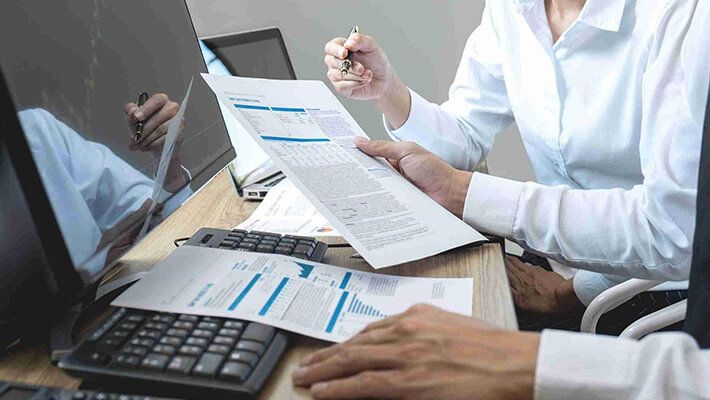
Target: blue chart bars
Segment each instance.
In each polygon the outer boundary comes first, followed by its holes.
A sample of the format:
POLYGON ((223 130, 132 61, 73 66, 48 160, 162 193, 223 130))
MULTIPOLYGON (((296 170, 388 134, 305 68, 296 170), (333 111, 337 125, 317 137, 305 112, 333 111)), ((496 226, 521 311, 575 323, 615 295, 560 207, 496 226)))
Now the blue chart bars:
POLYGON ((378 317, 386 317, 386 315, 369 305, 364 304, 357 298, 357 294, 355 294, 352 299, 348 308, 347 312, 354 314, 358 314, 367 316, 378 317))

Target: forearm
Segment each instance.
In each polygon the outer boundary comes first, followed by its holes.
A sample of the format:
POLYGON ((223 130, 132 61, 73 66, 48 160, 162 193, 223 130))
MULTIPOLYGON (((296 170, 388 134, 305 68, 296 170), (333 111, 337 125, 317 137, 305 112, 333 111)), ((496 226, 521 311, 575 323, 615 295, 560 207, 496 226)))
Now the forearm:
POLYGON ((686 279, 692 240, 693 212, 687 211, 694 202, 694 192, 681 192, 669 197, 675 202, 649 208, 645 199, 647 195, 641 186, 630 191, 618 190, 574 190, 564 187, 551 187, 530 183, 526 184, 475 173, 469 188, 463 219, 478 229, 514 240, 529 250, 578 268, 609 274, 647 279, 678 280, 686 279))
POLYGON ((393 76, 387 80, 391 82, 385 91, 384 95, 376 100, 375 104, 385 117, 388 122, 394 129, 398 129, 404 125, 409 117, 411 108, 411 98, 410 93, 407 87, 399 78, 394 70, 389 73, 393 76))

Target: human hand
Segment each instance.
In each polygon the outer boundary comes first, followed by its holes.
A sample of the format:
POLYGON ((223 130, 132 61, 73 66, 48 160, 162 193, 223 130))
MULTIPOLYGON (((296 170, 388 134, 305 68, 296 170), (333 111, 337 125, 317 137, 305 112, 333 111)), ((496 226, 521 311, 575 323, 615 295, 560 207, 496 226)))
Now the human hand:
POLYGON ((144 126, 141 138, 135 141, 131 140, 129 148, 134 151, 150 152, 156 158, 160 158, 168 130, 171 121, 177 114, 179 110, 179 104, 170 100, 166 94, 161 93, 152 95, 141 107, 134 103, 127 103, 124 107, 125 116, 131 136, 135 133, 137 123, 143 122, 144 126))
POLYGON ((516 257, 507 256, 505 264, 513 298, 516 305, 523 310, 546 314, 566 313, 583 306, 575 293, 572 279, 567 280, 557 273, 546 270, 540 267, 525 263, 516 257))
POLYGON ((354 142, 360 150, 373 157, 382 157, 388 160, 393 167, 427 195, 458 217, 462 217, 465 200, 472 173, 455 169, 444 161, 415 143, 407 142, 371 141, 361 137, 357 137, 354 142))
POLYGON ((292 375, 295 385, 310 387, 312 395, 317 399, 353 399, 357 398, 457 400, 480 399, 532 399, 539 338, 537 334, 502 331, 496 330, 473 318, 451 313, 428 305, 417 305, 402 314, 370 324, 361 333, 344 343, 335 345, 314 353, 302 360, 301 365, 292 375))
POLYGON ((327 43, 325 47, 325 63, 328 67, 327 76, 337 92, 347 97, 362 100, 374 100, 384 96, 389 89, 399 80, 387 57, 374 38, 360 33, 354 33, 348 38, 336 38, 327 43), (349 73, 343 77, 341 73, 342 61, 352 52, 352 59, 353 63, 349 73))

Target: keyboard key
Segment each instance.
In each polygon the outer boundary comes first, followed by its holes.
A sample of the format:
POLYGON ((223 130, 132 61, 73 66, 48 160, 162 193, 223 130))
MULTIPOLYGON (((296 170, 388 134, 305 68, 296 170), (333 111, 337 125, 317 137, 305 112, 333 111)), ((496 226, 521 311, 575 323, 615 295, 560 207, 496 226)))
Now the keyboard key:
POLYGON ((265 347, 263 344, 257 342, 245 340, 240 340, 236 346, 236 350, 240 350, 247 351, 254 353, 260 356, 264 353, 265 347))
POLYGON ((238 337, 240 333, 240 330, 235 329, 223 328, 217 333, 221 336, 238 337))
POLYGON ((152 350, 152 352, 157 353, 169 355, 174 355, 177 350, 175 346, 166 345, 162 344, 157 344, 159 345, 154 346, 152 350))
POLYGON ((256 250, 257 252, 266 253, 273 253, 276 247, 277 246, 274 246, 261 244, 257 246, 256 250))
POLYGON ((178 346, 182 344, 182 339, 178 337, 168 336, 164 336, 164 337, 160 339, 160 343, 162 344, 174 346, 178 346))
POLYGON ((137 328, 138 324, 133 322, 121 322, 123 323, 119 324, 119 328, 122 329, 126 330, 131 331, 135 330, 137 328))
POLYGON ((183 356, 179 355, 173 358, 167 366, 167 371, 181 373, 186 375, 189 374, 192 368, 196 361, 196 357, 183 356))
POLYGON ((170 359, 169 356, 162 354, 150 353, 145 357, 141 363, 142 367, 147 369, 156 370, 162 371, 165 367, 170 359))
POLYGON ((143 328, 146 329, 150 329, 157 330, 162 332, 166 330, 167 329, 169 325, 163 322, 158 322, 152 321, 146 324, 145 324, 143 328))
POLYGON ((179 353, 184 355, 193 356, 197 356, 201 354, 202 352, 202 348, 197 346, 185 345, 184 345, 179 348, 179 353))
POLYGON ((203 348, 207 346, 209 342, 208 340, 204 338, 194 337, 189 337, 185 342, 185 344, 193 346, 197 346, 201 348, 203 348))
POLYGON ((222 323, 224 319, 215 317, 211 317, 207 316, 202 318, 202 321, 209 322, 222 323))
POLYGON ((260 241, 260 239, 247 237, 243 239, 240 244, 251 243, 255 245, 258 245, 260 241))
POLYGON ((116 330, 111 333, 111 336, 118 339, 127 339, 131 334, 131 332, 127 330, 119 329, 120 330, 116 330))
POLYGON ((219 376, 221 379, 235 382, 240 383, 245 381, 251 372, 251 368, 247 365, 242 363, 236 362, 226 362, 220 371, 219 376))
POLYGON ((256 244, 247 242, 243 242, 237 247, 240 249, 251 251, 255 250, 257 246, 256 244))
POLYGON ((219 329, 220 325, 220 324, 216 322, 206 321, 202 321, 197 325, 197 329, 211 330, 212 331, 219 329))
MULTIPOLYGON (((146 329, 141 329, 143 330, 138 331, 138 336, 143 338, 147 338, 155 340, 158 340, 162 335, 163 334, 159 331, 146 329)), ((176 336, 177 335, 168 334, 172 336, 176 336)))
POLYGON ((214 336, 214 331, 210 330, 200 329, 195 329, 191 334, 195 337, 199 337, 203 338, 210 339, 214 336))
POLYGON ((102 342, 107 346, 114 347, 120 347, 124 342, 124 340, 113 337, 110 337, 106 339, 102 342))
POLYGON ((261 343, 265 345, 270 343, 275 333, 275 329, 270 326, 257 323, 250 323, 244 331, 242 335, 241 339, 246 340, 250 340, 261 343))
POLYGON ((97 392, 99 393, 95 393, 91 398, 91 400, 110 400, 110 396, 108 394, 101 392, 97 392))
POLYGON ((239 362, 245 363, 253 367, 258 363, 259 359, 257 355, 253 353, 245 351, 233 351, 229 356, 229 360, 239 362))
POLYGON ((175 316, 168 314, 160 314, 153 316, 150 321, 157 322, 162 322, 167 324, 171 324, 175 319, 175 316))
POLYGON ((141 315, 133 314, 129 315, 125 318, 126 321, 136 323, 140 323, 144 321, 145 319, 145 317, 141 315))
POLYGON ((140 357, 136 355, 124 353, 123 353, 121 354, 120 354, 116 357, 115 362, 116 363, 123 366, 127 366, 131 367, 139 365, 140 361, 140 357))
POLYGON ((280 242, 282 245, 287 244, 292 244, 293 246, 297 245, 298 241, 287 237, 285 237, 281 239, 280 242))
POLYGON ((133 338, 129 343, 134 346, 152 347, 155 342, 153 339, 136 337, 138 338, 133 338))
POLYGON ((232 347, 236 341, 236 339, 232 337, 222 336, 218 336, 213 339, 213 344, 222 345, 232 347))
POLYGON ((287 247, 279 246, 275 248, 274 253, 276 254, 289 255, 292 253, 292 249, 287 247))
POLYGON ((213 344, 208 347, 207 351, 211 353, 224 354, 226 354, 225 355, 229 353, 231 349, 229 346, 217 344, 213 344))
POLYGON ((139 346, 132 346, 128 345, 130 346, 126 346, 121 350, 124 352, 130 354, 136 355, 141 357, 148 353, 148 349, 147 347, 139 346))
POLYGON ((183 321, 195 323, 199 320, 199 317, 194 315, 180 315, 178 319, 178 320, 183 321))
POLYGON ((233 228, 232 233, 237 234, 241 234, 246 235, 249 233, 245 230, 238 229, 234 229, 233 228))
POLYGON ((313 254, 314 248, 311 247, 307 245, 306 245, 301 244, 297 245, 293 252, 295 253, 293 254, 304 254, 308 257, 309 257, 313 254))
POLYGON ((279 247, 284 247, 289 249, 292 250, 296 247, 297 243, 282 241, 279 243, 279 247))
POLYGON ((223 328, 233 329, 242 330, 244 326, 244 322, 235 320, 228 320, 224 322, 223 328))
POLYGON ((274 247, 278 246, 279 242, 278 239, 277 239, 266 237, 259 244, 272 246, 274 247))
POLYGON ((198 376, 209 377, 214 377, 223 360, 224 360, 224 356, 222 355, 210 353, 204 353, 199 359, 195 365, 192 371, 192 375, 198 376))
POLYGON ((189 333, 190 332, 184 329, 180 329, 170 328, 166 333, 166 335, 171 336, 173 336, 183 338, 188 336, 189 333))
POLYGON ((268 232, 254 231, 250 233, 264 237, 265 241, 268 237, 269 238, 276 241, 280 240, 282 236, 280 234, 268 232))
POLYGON ((173 328, 190 330, 194 329, 195 325, 193 322, 183 321, 177 320, 179 321, 174 322, 173 324, 173 328))

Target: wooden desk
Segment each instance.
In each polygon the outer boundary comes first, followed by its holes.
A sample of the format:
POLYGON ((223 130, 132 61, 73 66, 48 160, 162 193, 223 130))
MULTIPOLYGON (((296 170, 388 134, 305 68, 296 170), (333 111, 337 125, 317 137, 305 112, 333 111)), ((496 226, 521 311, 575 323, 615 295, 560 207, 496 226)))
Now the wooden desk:
MULTIPOLYGON (((228 175, 223 172, 166 221, 157 228, 133 250, 122 259, 122 269, 118 276, 146 270, 170 253, 174 248, 173 239, 192 236, 200 227, 231 228, 247 218, 259 204, 244 201, 236 196, 228 175)), ((508 329, 518 329, 499 245, 490 244, 476 248, 463 248, 424 260, 382 270, 381 273, 410 276, 447 277, 474 277, 473 315, 492 324, 508 329)), ((49 363, 46 346, 38 345, 29 348, 21 347, 0 357, 0 380, 7 380, 71 388, 78 387, 80 381, 67 375, 49 363)), ((294 335, 294 340, 261 394, 260 399, 298 399, 309 398, 307 391, 292 386, 290 376, 300 360, 313 350, 324 347, 327 343, 294 335)), ((335 265, 369 271, 373 269, 362 260, 350 258, 353 252, 351 248, 333 248, 328 251, 325 262, 335 265)), ((330 238, 331 243, 341 241, 330 238)))

